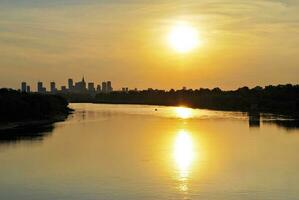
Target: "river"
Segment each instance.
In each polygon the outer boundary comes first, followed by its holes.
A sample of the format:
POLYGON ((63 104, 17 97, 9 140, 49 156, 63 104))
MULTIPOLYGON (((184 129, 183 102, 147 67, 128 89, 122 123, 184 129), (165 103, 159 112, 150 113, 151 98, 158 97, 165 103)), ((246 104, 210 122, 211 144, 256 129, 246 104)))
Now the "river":
POLYGON ((70 105, 76 111, 63 122, 56 123, 52 126, 34 133, 16 137, 6 137, 0 139, 0 200, 51 200, 55 199, 64 200, 147 200, 168 199, 243 200, 299 200, 299 134, 298 123, 281 117, 268 115, 204 110, 180 107, 147 106, 137 105, 72 104, 70 105))

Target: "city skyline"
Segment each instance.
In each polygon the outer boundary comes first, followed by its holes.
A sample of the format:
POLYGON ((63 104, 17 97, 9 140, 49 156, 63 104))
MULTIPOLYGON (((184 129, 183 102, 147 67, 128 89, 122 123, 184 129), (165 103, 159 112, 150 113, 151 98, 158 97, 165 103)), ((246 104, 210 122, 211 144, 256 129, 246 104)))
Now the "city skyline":
POLYGON ((46 93, 46 92, 53 93, 62 92, 83 93, 90 93, 101 92, 108 93, 113 91, 112 82, 110 81, 101 81, 103 82, 97 84, 94 82, 88 81, 87 83, 83 75, 81 82, 80 81, 75 83, 73 78, 68 78, 67 83, 68 84, 62 85, 57 85, 55 81, 51 81, 49 82, 49 86, 47 88, 47 82, 45 85, 43 81, 37 81, 36 84, 36 89, 34 90, 32 86, 25 81, 21 82, 20 88, 15 88, 13 89, 18 89, 22 92, 33 92, 46 93))

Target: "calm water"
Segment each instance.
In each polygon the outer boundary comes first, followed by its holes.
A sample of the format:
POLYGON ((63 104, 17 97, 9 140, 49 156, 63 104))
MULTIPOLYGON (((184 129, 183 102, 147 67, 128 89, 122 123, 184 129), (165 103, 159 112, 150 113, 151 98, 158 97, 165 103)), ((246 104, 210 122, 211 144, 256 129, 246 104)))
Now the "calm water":
POLYGON ((77 111, 64 122, 57 123, 38 134, 31 134, 24 137, 0 137, 0 199, 7 200, 21 199, 26 200, 51 200, 56 199, 67 200, 126 200, 191 199, 220 200, 292 200, 299 199, 299 133, 298 124, 271 116, 259 116, 258 114, 248 117, 247 114, 228 112, 219 112, 203 110, 170 107, 123 105, 71 104, 77 111))

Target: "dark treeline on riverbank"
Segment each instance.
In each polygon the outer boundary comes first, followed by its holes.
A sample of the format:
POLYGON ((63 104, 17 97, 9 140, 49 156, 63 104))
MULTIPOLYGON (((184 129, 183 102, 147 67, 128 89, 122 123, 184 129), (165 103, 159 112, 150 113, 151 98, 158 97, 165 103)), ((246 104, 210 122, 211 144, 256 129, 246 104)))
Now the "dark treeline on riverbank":
POLYGON ((32 93, 22 93, 14 90, 6 89, 0 89, 0 122, 9 122, 29 120, 54 120, 65 116, 69 113, 68 102, 63 97, 56 95, 52 95, 32 93))
POLYGON ((71 102, 83 102, 106 103, 129 104, 169 105, 174 106, 183 105, 196 108, 202 108, 222 110, 243 111, 253 111, 274 113, 298 115, 299 111, 299 85, 295 85, 287 84, 288 85, 267 86, 263 88, 261 87, 256 87, 251 89, 247 87, 243 87, 233 91, 224 91, 219 88, 209 89, 203 88, 196 90, 169 90, 171 91, 155 90, 134 91, 124 92, 100 93, 95 96, 96 97, 75 95, 65 95, 71 102))

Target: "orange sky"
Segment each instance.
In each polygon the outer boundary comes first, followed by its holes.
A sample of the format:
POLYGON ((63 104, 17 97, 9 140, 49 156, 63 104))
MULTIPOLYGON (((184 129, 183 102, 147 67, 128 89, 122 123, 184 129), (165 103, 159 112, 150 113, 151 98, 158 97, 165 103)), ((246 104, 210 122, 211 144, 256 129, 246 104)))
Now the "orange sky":
POLYGON ((43 80, 48 88, 50 81, 55 80, 58 85, 66 84, 67 78, 71 77, 78 81, 84 74, 88 81, 100 82, 104 80, 112 80, 115 89, 125 86, 133 88, 146 88, 150 87, 167 89, 185 86, 193 88, 218 86, 225 89, 233 89, 246 85, 250 86, 285 83, 299 83, 299 77, 299 11, 299 1, 293 0, 204 0, 200 1, 194 0, 151 0, 86 0, 53 0, 49 2, 45 0, 11 0, 0 2, 0 87, 10 87, 19 88, 20 82, 24 80, 35 87, 37 80, 43 80), (186 54, 181 54, 171 49, 167 43, 167 36, 171 28, 179 21, 186 21, 201 33, 202 46, 186 54))

